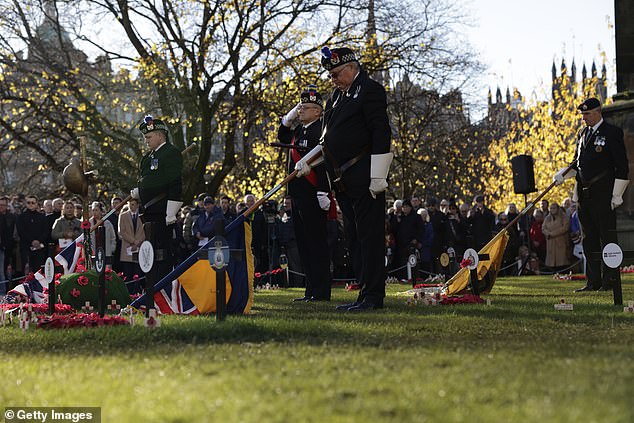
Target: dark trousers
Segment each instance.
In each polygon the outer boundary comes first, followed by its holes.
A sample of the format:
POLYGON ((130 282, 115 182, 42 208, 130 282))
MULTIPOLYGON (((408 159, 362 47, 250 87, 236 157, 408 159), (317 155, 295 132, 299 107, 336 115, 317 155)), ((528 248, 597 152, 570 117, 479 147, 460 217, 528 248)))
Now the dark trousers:
POLYGON ((363 195, 353 197, 343 192, 337 192, 337 198, 344 217, 344 227, 350 246, 353 269, 357 282, 361 284, 361 290, 357 301, 366 301, 382 306, 385 295, 385 281, 386 277, 385 262, 385 213, 384 209, 385 201, 385 193, 378 194, 376 199, 372 198, 368 189, 363 195))
POLYGON ((587 189, 579 188, 578 214, 583 234, 583 247, 587 262, 586 274, 587 280, 587 286, 597 289, 602 286, 611 287, 614 281, 620 277, 619 269, 612 269, 602 264, 601 255, 604 246, 609 243, 617 243, 616 220, 616 213, 611 208, 611 197, 613 186, 613 180, 599 181, 587 189))
POLYGON ((323 300, 330 300, 331 293, 330 252, 328 246, 327 212, 322 210, 319 206, 314 188, 311 186, 304 190, 293 192, 292 218, 302 267, 306 276, 306 285, 305 296, 323 300))

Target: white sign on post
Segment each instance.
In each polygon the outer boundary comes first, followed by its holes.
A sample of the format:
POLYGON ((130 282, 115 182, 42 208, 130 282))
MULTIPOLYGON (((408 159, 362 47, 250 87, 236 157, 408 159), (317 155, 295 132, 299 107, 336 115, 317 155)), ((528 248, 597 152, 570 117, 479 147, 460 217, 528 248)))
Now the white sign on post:
POLYGON ((470 264, 466 266, 468 269, 472 270, 476 269, 479 263, 479 258, 478 253, 475 249, 469 248, 464 252, 463 259, 465 260, 469 260, 470 264))
POLYGON ((139 264, 141 269, 144 273, 148 273, 152 268, 154 261, 154 250, 152 244, 148 241, 144 241, 141 245, 139 249, 139 264))
POLYGON ((47 283, 48 284, 49 284, 53 281, 54 275, 54 263, 52 258, 48 257, 45 263, 44 269, 45 273, 45 279, 47 283))
POLYGON ((603 262, 609 267, 615 269, 613 268, 618 268, 621 264, 623 260, 623 253, 621 248, 615 243, 609 243, 603 248, 602 255, 603 262))

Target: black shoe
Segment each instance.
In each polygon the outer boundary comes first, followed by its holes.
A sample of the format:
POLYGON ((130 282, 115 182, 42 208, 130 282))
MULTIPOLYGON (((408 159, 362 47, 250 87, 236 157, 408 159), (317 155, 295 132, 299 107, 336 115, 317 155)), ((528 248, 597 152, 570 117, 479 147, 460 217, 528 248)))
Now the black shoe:
POLYGON ((596 291, 613 291, 613 287, 609 286, 605 287, 607 286, 603 286, 601 287, 596 291))
POLYGON ((311 297, 309 296, 303 296, 305 297, 297 298, 293 299, 292 302, 306 302, 311 301, 311 297))
POLYGON ((590 286, 584 286, 584 287, 577 289, 574 290, 574 292, 588 292, 595 291, 597 290, 590 286))
POLYGON ((376 304, 371 302, 365 301, 364 301, 359 304, 355 306, 351 307, 346 310, 349 312, 360 312, 372 310, 379 309, 383 307, 381 304, 376 304))
POLYGON ((362 303, 360 302, 356 301, 352 303, 349 303, 337 306, 335 309, 338 311, 347 311, 349 308, 357 306, 362 303))

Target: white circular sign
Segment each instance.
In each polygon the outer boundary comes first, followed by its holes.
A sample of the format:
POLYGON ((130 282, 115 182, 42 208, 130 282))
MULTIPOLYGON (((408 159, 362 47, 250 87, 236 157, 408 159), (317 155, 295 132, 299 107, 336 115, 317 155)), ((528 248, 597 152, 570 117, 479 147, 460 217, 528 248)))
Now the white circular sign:
POLYGON ((46 282, 49 284, 53 281, 54 275, 54 263, 52 258, 48 257, 46 261, 44 266, 45 278, 46 282))
POLYGON ((617 244, 613 243, 609 243, 603 248, 602 255, 603 262, 610 268, 618 268, 621 264, 623 260, 623 253, 621 248, 617 244))
POLYGON ((410 266, 411 267, 415 267, 417 263, 417 259, 415 254, 410 254, 408 258, 408 262, 410 266))
POLYGON ((464 252, 463 259, 465 260, 469 260, 470 264, 466 267, 471 270, 472 270, 476 269, 479 263, 479 259, 477 251, 475 249, 469 248, 464 252))
POLYGON ((150 241, 144 241, 141 245, 139 249, 139 264, 141 269, 144 273, 148 273, 152 268, 154 261, 154 250, 152 245, 150 241))

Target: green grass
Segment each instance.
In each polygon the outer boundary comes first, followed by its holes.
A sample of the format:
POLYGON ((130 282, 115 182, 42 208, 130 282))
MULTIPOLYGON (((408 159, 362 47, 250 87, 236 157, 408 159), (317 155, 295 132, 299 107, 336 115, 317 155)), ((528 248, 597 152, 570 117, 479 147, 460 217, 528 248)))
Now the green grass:
MULTIPOLYGON (((163 317, 161 329, 148 330, 142 327, 21 331, 15 325, 0 329, 0 406, 101 406, 104 422, 572 422, 634 422, 634 316, 613 305, 611 294, 571 294, 582 283, 554 281, 548 277, 499 279, 490 296, 493 305, 409 306, 395 293, 408 289, 405 285, 390 285, 385 310, 360 315, 333 312, 334 305, 353 299, 357 294, 335 288, 332 303, 291 304, 290 299, 302 293, 299 289, 257 292, 252 316, 231 316, 220 325, 211 317, 163 317), (552 305, 564 297, 575 305, 573 312, 556 312, 552 305)), ((634 277, 624 279, 624 301, 634 299, 634 277)))

